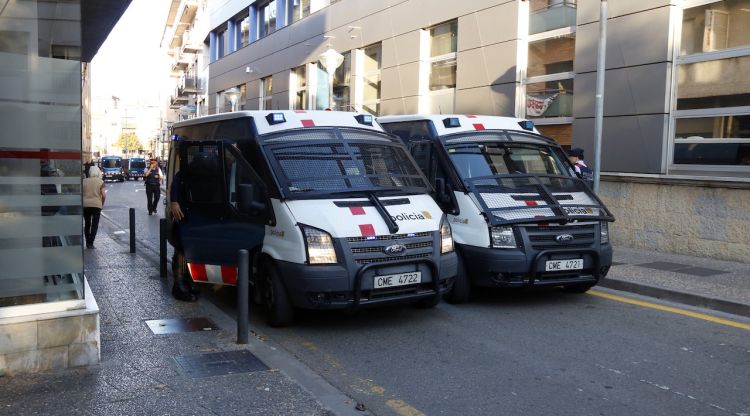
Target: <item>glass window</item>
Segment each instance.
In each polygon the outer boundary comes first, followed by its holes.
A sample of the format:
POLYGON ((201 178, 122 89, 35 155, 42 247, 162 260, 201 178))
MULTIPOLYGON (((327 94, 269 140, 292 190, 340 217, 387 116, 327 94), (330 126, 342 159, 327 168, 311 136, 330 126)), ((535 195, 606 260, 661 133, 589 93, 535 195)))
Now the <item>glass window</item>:
POLYGON ((363 110, 372 114, 379 115, 379 110, 381 86, 381 70, 382 50, 381 43, 364 48, 364 72, 363 110))
POLYGON ((682 32, 680 54, 685 55, 707 52, 750 45, 750 18, 748 10, 750 10, 750 0, 724 0, 701 6, 685 9, 683 15, 682 32))
POLYGON ((228 46, 228 31, 224 30, 219 32, 217 36, 217 49, 218 57, 220 58, 226 55, 228 46))
POLYGON ((431 91, 447 89, 452 89, 456 87, 456 58, 435 61, 431 63, 430 76, 430 82, 429 86, 431 91))
POLYGON ((575 34, 570 34, 559 37, 545 39, 529 43, 528 65, 527 70, 527 77, 532 77, 564 72, 572 72, 575 53, 575 34))
POLYGON ((729 116, 688 118, 684 118, 676 120, 676 139, 710 139, 725 138, 730 139, 737 138, 750 139, 750 115, 731 115, 729 116))
POLYGON ((573 79, 564 79, 562 80, 536 83, 526 84, 526 116, 530 118, 547 117, 572 117, 573 103, 573 79))
POLYGON ((249 16, 245 16, 244 18, 239 21, 240 35, 240 47, 244 47, 250 44, 250 23, 249 16))
POLYGON ((475 177, 509 174, 536 174, 565 175, 564 163, 556 158, 554 153, 549 148, 545 147, 522 145, 512 145, 501 143, 491 143, 471 143, 452 145, 448 147, 448 153, 452 161, 462 178, 468 179, 475 177))
POLYGON ((272 110, 273 86, 273 81, 272 76, 261 78, 261 95, 260 100, 261 106, 261 110, 272 110))
POLYGON ((431 93, 429 99, 429 111, 433 113, 453 113, 455 106, 455 98, 457 55, 457 21, 452 21, 430 28, 430 64, 429 87, 431 93))
POLYGON ((247 84, 244 83, 238 86, 240 92, 238 104, 238 110, 241 111, 246 109, 247 91, 247 84))
POLYGON ((576 16, 577 0, 530 0, 529 5, 530 9, 529 28, 529 34, 534 34, 549 31, 566 27, 574 27, 576 24, 576 16))
POLYGON ((264 37, 272 33, 276 30, 276 17, 277 11, 276 4, 276 0, 272 0, 272 1, 261 7, 258 14, 259 22, 259 38, 264 37))
POLYGON ((750 56, 744 56, 733 58, 708 61, 678 65, 677 109, 716 108, 721 107, 750 106, 750 78, 746 75, 750 73, 750 56))
POLYGON ((291 84, 295 86, 294 96, 293 109, 302 110, 308 110, 308 98, 307 75, 307 65, 302 65, 292 70, 293 79, 291 84))
POLYGON ((0 315, 5 307, 60 301, 75 301, 60 308, 83 307, 83 282, 81 124, 82 117, 81 84, 82 66, 80 60, 81 20, 70 16, 80 16, 80 1, 48 2, 30 0, 21 2, 3 2, 0 29, 1 75, 0 86, 0 210, 0 315))
POLYGON ((305 17, 309 16, 311 8, 311 0, 293 0, 292 5, 292 21, 295 22, 305 17))
POLYGON ((435 57, 451 53, 455 53, 457 50, 457 21, 452 21, 434 27, 430 29, 431 46, 430 49, 430 56, 435 57))
POLYGON ((333 110, 346 111, 351 110, 350 98, 351 68, 351 52, 347 52, 343 54, 344 58, 342 65, 337 68, 333 75, 333 110))

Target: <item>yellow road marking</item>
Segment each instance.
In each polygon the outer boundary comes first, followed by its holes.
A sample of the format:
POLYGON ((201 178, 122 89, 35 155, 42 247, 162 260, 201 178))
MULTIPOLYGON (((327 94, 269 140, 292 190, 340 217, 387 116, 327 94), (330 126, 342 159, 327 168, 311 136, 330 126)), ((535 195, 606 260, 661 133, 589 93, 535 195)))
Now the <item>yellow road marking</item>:
POLYGON ((719 324, 747 330, 750 330, 750 324, 746 324, 692 311, 657 304, 605 293, 594 290, 591 290, 586 293, 595 296, 600 297, 619 302, 631 304, 639 306, 691 317, 719 324))
POLYGON ((387 400, 386 405, 392 409, 400 416, 427 416, 415 408, 409 405, 401 400, 387 400))

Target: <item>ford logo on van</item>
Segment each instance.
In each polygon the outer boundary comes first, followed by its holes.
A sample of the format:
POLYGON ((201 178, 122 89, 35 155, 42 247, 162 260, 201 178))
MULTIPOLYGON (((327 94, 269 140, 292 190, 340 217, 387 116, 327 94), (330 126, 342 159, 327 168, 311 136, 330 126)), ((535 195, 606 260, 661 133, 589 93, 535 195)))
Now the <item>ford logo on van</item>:
POLYGON ((556 236, 555 239, 558 243, 568 243, 573 241, 574 239, 574 237, 572 235, 568 234, 563 234, 556 236))
POLYGON ((385 254, 392 255, 392 256, 401 255, 405 254, 406 250, 406 246, 401 244, 393 244, 395 245, 386 246, 383 250, 385 254))

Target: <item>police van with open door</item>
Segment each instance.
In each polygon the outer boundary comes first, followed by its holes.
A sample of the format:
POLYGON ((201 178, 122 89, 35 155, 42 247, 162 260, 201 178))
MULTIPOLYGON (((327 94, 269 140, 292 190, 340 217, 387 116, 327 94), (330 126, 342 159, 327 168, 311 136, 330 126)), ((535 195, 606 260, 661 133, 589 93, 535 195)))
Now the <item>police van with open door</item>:
POLYGON ((424 307, 434 306, 449 289, 458 267, 449 223, 430 195, 430 185, 398 138, 385 134, 371 116, 352 113, 312 111, 245 111, 210 116, 174 123, 168 169, 168 199, 167 219, 170 225, 170 242, 174 247, 172 293, 179 299, 194 299, 197 283, 236 285, 238 249, 251 251, 253 297, 269 307, 268 320, 271 325, 284 325, 292 322, 294 308, 319 309, 348 309, 393 303, 412 303, 424 307), (185 217, 178 222, 174 216, 175 205, 185 217))
POLYGON ((553 140, 540 135, 531 121, 504 117, 463 115, 415 115, 411 116, 387 116, 377 118, 385 130, 400 137, 406 144, 417 163, 434 186, 436 201, 447 214, 452 227, 459 261, 459 270, 451 293, 446 296, 447 300, 458 303, 468 300, 473 286, 491 287, 560 286, 571 292, 585 292, 607 274, 612 260, 612 248, 609 242, 608 223, 615 220, 602 202, 575 173, 562 148, 553 140))

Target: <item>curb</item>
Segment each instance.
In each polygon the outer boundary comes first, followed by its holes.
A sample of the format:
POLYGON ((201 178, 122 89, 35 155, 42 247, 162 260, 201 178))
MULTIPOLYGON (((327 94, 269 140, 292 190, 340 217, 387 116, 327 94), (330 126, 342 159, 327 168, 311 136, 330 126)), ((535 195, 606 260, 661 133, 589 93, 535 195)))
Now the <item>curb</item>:
POLYGON ((741 316, 750 317, 750 305, 683 292, 675 290, 658 287, 609 278, 610 279, 604 279, 597 284, 599 286, 611 289, 635 293, 641 295, 675 302, 741 316))

